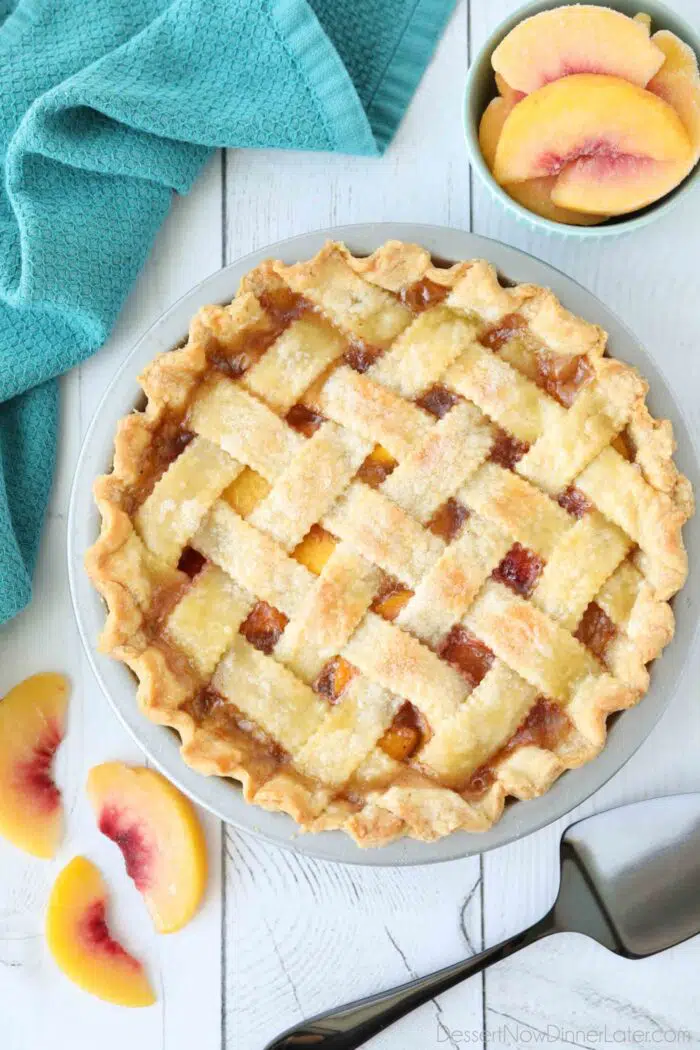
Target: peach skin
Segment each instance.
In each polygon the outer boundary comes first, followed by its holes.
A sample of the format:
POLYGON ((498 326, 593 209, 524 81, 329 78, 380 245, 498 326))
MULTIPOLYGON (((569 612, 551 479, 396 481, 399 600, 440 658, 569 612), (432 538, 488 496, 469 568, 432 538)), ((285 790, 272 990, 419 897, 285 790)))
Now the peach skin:
POLYGON ((493 68, 512 89, 528 94, 553 81, 579 73, 609 74, 644 87, 661 67, 664 60, 663 52, 649 39, 649 25, 605 7, 577 4, 542 12, 524 20, 509 33, 494 51, 492 58, 493 68))
POLYGON ((697 56, 691 48, 672 33, 663 30, 656 33, 652 39, 665 55, 665 62, 659 71, 647 86, 649 91, 657 95, 671 106, 678 114, 690 138, 693 164, 700 158, 700 76, 697 56))
POLYGON ((69 687, 67 679, 58 673, 39 673, 28 678, 13 688, 0 703, 0 833, 18 847, 37 857, 49 858, 54 855, 62 835, 63 813, 60 793, 52 777, 53 757, 64 736, 69 687))
POLYGON ((155 1002, 155 996, 141 963, 127 952, 110 934, 106 921, 107 891, 100 872, 90 861, 80 856, 74 858, 61 872, 55 881, 49 900, 46 923, 46 934, 49 950, 60 969, 72 982, 91 994, 114 1004, 131 1007, 149 1006, 155 1002))
POLYGON ((157 931, 163 933, 174 932, 186 924, 196 912, 204 893, 207 877, 207 859, 204 835, 193 806, 170 782, 157 771, 142 767, 131 767, 120 762, 108 762, 91 768, 87 783, 87 791, 101 831, 118 845, 124 856, 127 871, 142 894, 157 931))

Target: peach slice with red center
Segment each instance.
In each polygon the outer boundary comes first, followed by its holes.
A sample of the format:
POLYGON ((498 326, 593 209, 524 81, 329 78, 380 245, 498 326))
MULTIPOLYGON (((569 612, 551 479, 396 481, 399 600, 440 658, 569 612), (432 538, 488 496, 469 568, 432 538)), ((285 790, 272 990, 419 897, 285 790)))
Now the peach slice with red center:
POLYGON ((0 702, 0 833, 20 848, 41 859, 54 856, 62 835, 63 813, 60 793, 52 777, 53 757, 64 736, 69 687, 65 676, 53 673, 39 673, 28 678, 13 688, 0 702))
POLYGON ((492 58, 493 68, 512 89, 528 94, 556 80, 580 73, 607 74, 644 87, 663 65, 664 55, 649 36, 649 26, 641 20, 630 18, 609 8, 582 4, 576 4, 542 12, 520 22, 495 49, 492 58))
POLYGON ((112 937, 106 921, 107 891, 100 872, 90 861, 80 856, 74 858, 56 878, 49 900, 46 923, 46 936, 49 949, 55 961, 66 976, 85 991, 114 1004, 131 1007, 149 1006, 155 1002, 155 996, 141 963, 131 955, 112 937))
POLYGON ((204 834, 192 804, 161 773, 142 767, 131 767, 119 762, 108 762, 92 768, 88 777, 87 792, 97 816, 100 830, 119 846, 124 856, 127 872, 143 896, 157 931, 165 934, 178 930, 193 917, 201 901, 207 880, 207 858, 204 834))
MULTIPOLYGON (((552 221, 570 225, 593 225, 603 221, 604 216, 592 215, 558 207, 551 201, 551 194, 556 181, 556 176, 545 176, 523 182, 506 184, 503 188, 515 201, 527 209, 552 221)), ((500 96, 491 101, 484 112, 479 126, 479 141, 482 154, 488 166, 492 170, 501 133, 507 118, 518 101, 514 93, 500 96)))
POLYGON ((579 73, 549 84, 520 101, 506 118, 497 147, 493 172, 500 185, 548 176, 558 176, 550 197, 556 206, 597 214, 620 214, 641 208, 669 192, 688 170, 691 154, 689 138, 677 113, 659 97, 618 77, 579 73))
POLYGON ((647 86, 647 90, 657 95, 671 106, 678 114, 689 136, 693 153, 692 159, 695 163, 700 157, 700 75, 697 56, 691 48, 669 31, 662 30, 656 33, 652 39, 665 55, 665 62, 659 71, 647 86))

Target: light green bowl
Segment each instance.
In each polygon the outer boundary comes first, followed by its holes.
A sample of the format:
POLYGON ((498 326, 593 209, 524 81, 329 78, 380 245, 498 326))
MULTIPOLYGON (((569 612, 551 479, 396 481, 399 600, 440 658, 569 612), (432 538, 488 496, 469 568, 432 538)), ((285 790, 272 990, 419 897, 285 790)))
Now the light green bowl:
MULTIPOLYGON (((466 80, 464 113, 466 142, 471 165, 487 188, 511 214, 542 232, 557 234, 581 239, 620 235, 639 229, 660 218, 677 205, 700 182, 700 165, 696 165, 681 184, 660 200, 639 211, 607 221, 600 225, 585 227, 571 226, 551 221, 535 214, 514 201, 496 182, 482 156, 478 139, 479 122, 488 102, 498 94, 491 62, 493 51, 509 32, 523 20, 542 11, 573 5, 565 0, 537 0, 522 6, 510 17, 499 25, 486 41, 472 62, 466 80)), ((631 16, 643 11, 652 17, 652 32, 662 29, 670 30, 700 55, 700 35, 688 23, 657 0, 607 0, 599 6, 606 6, 631 16)))

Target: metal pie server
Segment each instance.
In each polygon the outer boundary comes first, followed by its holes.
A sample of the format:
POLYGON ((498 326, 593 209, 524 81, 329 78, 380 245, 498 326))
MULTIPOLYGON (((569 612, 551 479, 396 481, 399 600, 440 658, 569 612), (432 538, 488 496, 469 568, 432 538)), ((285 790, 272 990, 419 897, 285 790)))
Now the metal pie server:
POLYGON ((561 871, 559 892, 552 909, 529 929, 473 957, 393 989, 325 1012, 286 1031, 267 1045, 266 1050, 354 1050, 407 1013, 492 964, 549 935, 562 932, 578 932, 589 936, 611 951, 628 958, 642 958, 664 950, 700 933, 700 792, 657 798, 617 808, 575 823, 564 832, 560 846, 561 871))

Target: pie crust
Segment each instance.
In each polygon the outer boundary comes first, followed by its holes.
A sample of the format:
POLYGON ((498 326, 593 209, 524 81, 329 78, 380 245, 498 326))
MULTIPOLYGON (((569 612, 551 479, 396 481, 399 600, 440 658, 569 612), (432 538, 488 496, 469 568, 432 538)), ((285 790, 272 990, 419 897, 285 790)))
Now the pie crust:
POLYGON ((690 483, 675 469, 671 424, 651 418, 645 404, 647 385, 635 370, 607 355, 605 332, 567 312, 549 290, 530 285, 504 286, 489 263, 478 260, 441 268, 418 246, 390 240, 368 258, 354 258, 343 244, 328 243, 314 259, 293 265, 268 260, 246 276, 230 306, 206 306, 194 317, 186 345, 158 356, 140 378, 147 404, 119 422, 112 471, 94 483, 103 526, 85 564, 109 611, 99 648, 127 665, 138 678, 138 703, 145 716, 180 733, 184 761, 198 771, 240 780, 246 801, 290 814, 304 832, 343 828, 362 846, 380 846, 404 834, 428 842, 458 830, 483 831, 500 818, 507 797, 525 800, 544 793, 564 770, 586 763, 604 747, 607 716, 635 704, 649 688, 648 668, 674 634, 670 600, 688 574, 681 527, 694 510, 690 483))

